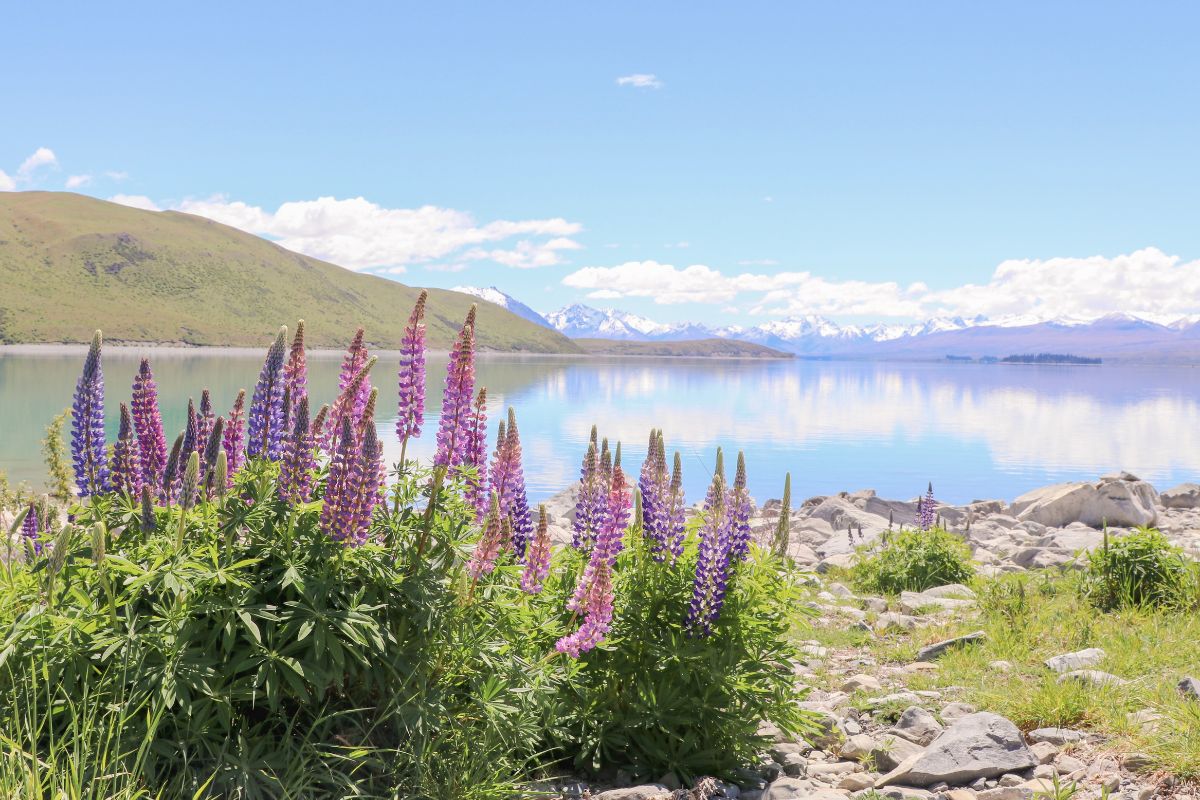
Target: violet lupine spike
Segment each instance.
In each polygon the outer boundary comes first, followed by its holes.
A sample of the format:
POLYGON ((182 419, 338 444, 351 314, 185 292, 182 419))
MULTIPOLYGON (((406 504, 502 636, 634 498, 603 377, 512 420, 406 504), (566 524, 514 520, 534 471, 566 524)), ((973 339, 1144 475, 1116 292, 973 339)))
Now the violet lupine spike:
POLYGON ((247 458, 261 457, 277 462, 281 456, 285 414, 283 405, 284 399, 283 369, 287 339, 287 326, 282 326, 267 354, 253 395, 247 421, 247 458))
POLYGON ((934 497, 932 485, 930 481, 926 495, 918 501, 917 520, 919 530, 924 531, 932 529, 936 523, 936 512, 937 502, 934 497))
POLYGON ((665 445, 661 430, 652 430, 647 455, 640 474, 639 489, 642 500, 642 518, 643 536, 648 541, 653 559, 660 562, 674 556, 674 550, 669 539, 672 508, 669 483, 670 479, 665 460, 665 445))
POLYGON ((490 497, 489 509, 486 515, 481 537, 467 564, 466 570, 472 581, 477 581, 494 570, 503 545, 504 520, 497 493, 491 492, 490 497))
POLYGON ((474 477, 468 479, 467 496, 476 508, 476 518, 481 520, 487 505, 488 468, 487 461, 487 422, 486 403, 487 393, 486 388, 481 388, 474 403, 468 425, 464 459, 461 468, 474 468, 474 477))
POLYGON ((206 460, 207 447, 215 421, 215 416, 212 405, 210 391, 206 388, 202 390, 201 399, 197 416, 197 449, 200 453, 200 475, 204 476, 209 466, 206 460))
POLYGON ((112 450, 110 477, 112 490, 124 493, 130 497, 137 497, 143 484, 143 475, 130 413, 126 405, 120 403, 120 424, 118 436, 112 450))
POLYGON ((346 483, 348 518, 346 533, 344 540, 353 545, 360 545, 366 542, 374 509, 382 498, 381 446, 378 440, 373 419, 365 430, 364 436, 356 452, 356 457, 346 483))
POLYGON ((244 458, 245 438, 245 424, 244 405, 246 392, 243 388, 239 392, 228 417, 228 422, 223 433, 223 448, 227 455, 228 479, 231 486, 234 473, 241 467, 244 458))
POLYGON ((521 589, 530 594, 537 594, 541 592, 549 572, 550 560, 550 542, 548 528, 548 514, 544 505, 539 505, 539 519, 536 532, 530 541, 524 555, 524 567, 521 579, 521 589))
POLYGON ((632 493, 621 466, 621 448, 618 442, 615 454, 607 500, 605 524, 607 532, 606 546, 610 557, 610 563, 614 562, 617 555, 624 548, 624 535, 629 525, 631 509, 632 493))
POLYGON ((561 638, 556 643, 556 650, 574 658, 579 658, 582 654, 595 648, 607 635, 611 628, 614 609, 614 598, 612 580, 612 571, 606 559, 594 559, 596 565, 585 591, 577 603, 577 613, 582 614, 584 618, 582 623, 576 631, 561 638))
POLYGON ((143 484, 153 486, 160 485, 167 458, 167 448, 155 382, 148 359, 142 358, 132 386, 131 415, 137 440, 143 484))
POLYGON ((741 561, 748 557, 751 534, 750 519, 752 512, 752 501, 748 492, 744 453, 739 450, 734 483, 729 493, 727 504, 731 559, 741 561))
POLYGON ((575 517, 573 521, 573 535, 572 546, 577 549, 588 550, 594 545, 598 526, 593 516, 596 505, 594 497, 598 490, 598 467, 596 449, 594 442, 588 446, 581 469, 581 478, 577 497, 575 517))
POLYGON ((671 555, 672 562, 678 559, 683 552, 686 530, 686 504, 682 481, 682 462, 681 455, 677 450, 674 454, 673 467, 668 494, 669 510, 666 515, 665 530, 665 539, 667 548, 671 555))
POLYGON ((218 486, 223 489, 225 484, 228 480, 228 459, 226 455, 225 473, 219 476, 218 484, 217 468, 220 460, 220 455, 225 452, 223 448, 225 417, 217 416, 209 432, 201 460, 202 468, 201 474, 205 499, 210 499, 214 489, 218 486))
POLYGON ((76 482, 80 498, 109 491, 109 485, 104 418, 104 383, 101 359, 102 333, 96 330, 84 364, 83 371, 77 383, 72 406, 71 445, 76 482))
POLYGON ((176 494, 176 478, 184 437, 184 433, 177 435, 164 468, 164 473, 160 490, 160 497, 165 505, 170 506, 176 494))
POLYGON ((288 357, 284 367, 285 418, 284 422, 286 435, 291 435, 294 427, 294 417, 301 399, 307 396, 307 378, 306 355, 304 337, 306 323, 302 319, 298 321, 288 357))
POLYGON ((192 452, 198 452, 199 445, 198 422, 193 400, 189 397, 186 422, 180 454, 178 460, 175 479, 176 487, 182 479, 192 452))
POLYGON ((40 530, 37 510, 34 504, 30 503, 26 512, 26 516, 22 522, 21 533, 23 540, 31 546, 35 555, 40 553, 42 549, 42 544, 39 536, 40 530))
POLYGON ((426 329, 423 320, 428 291, 422 290, 411 314, 402 339, 398 376, 398 414, 396 422, 396 433, 404 448, 410 438, 416 438, 420 436, 424 415, 426 384, 426 355, 425 351, 426 329))
POLYGON ((659 537, 657 509, 659 501, 657 479, 655 472, 656 463, 655 458, 658 440, 656 429, 652 429, 650 433, 646 457, 639 472, 638 488, 641 498, 641 518, 634 521, 641 525, 644 535, 651 541, 657 541, 659 537))
POLYGON ((349 416, 342 418, 339 445, 330 462, 320 523, 323 531, 337 541, 344 541, 350 536, 353 519, 352 496, 353 492, 352 475, 358 457, 349 416))
POLYGON ((446 379, 441 416, 437 436, 437 448, 433 465, 449 470, 461 464, 468 458, 468 443, 472 412, 471 407, 474 392, 475 324, 476 306, 472 305, 464 324, 458 334, 451 356, 446 379))
POLYGON ((325 434, 321 448, 332 455, 340 446, 340 435, 343 420, 350 421, 352 433, 356 440, 361 438, 359 431, 367 404, 374 390, 369 381, 369 373, 377 361, 377 357, 370 356, 357 373, 343 388, 334 402, 328 414, 329 418, 324 427, 325 434), (367 388, 367 399, 361 408, 356 409, 359 393, 363 388, 367 388))
POLYGON ((507 454, 507 482, 510 495, 510 503, 506 513, 512 524, 514 550, 518 557, 523 557, 527 546, 534 531, 532 516, 529 506, 523 467, 523 456, 514 408, 510 407, 508 411, 507 454))
POLYGON ((693 594, 686 617, 685 626, 691 635, 706 636, 710 634, 723 605, 727 582, 730 553, 727 512, 725 505, 727 492, 723 472, 723 462, 718 449, 718 468, 715 472, 704 505, 696 572, 693 584, 693 594))

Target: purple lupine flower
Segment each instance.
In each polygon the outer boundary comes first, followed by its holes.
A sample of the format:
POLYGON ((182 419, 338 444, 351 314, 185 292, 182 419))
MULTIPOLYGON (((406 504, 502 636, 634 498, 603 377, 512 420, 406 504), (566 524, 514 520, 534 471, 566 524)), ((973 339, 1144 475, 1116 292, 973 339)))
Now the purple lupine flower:
POLYGON ((931 481, 925 496, 918 500, 917 517, 917 523, 920 531, 926 531, 935 527, 937 514, 936 509, 938 504, 934 497, 931 481))
POLYGON ((378 441, 373 412, 377 390, 373 390, 365 404, 361 437, 357 436, 349 415, 342 416, 341 431, 337 439, 339 447, 330 464, 321 520, 321 528, 333 538, 346 544, 357 545, 365 542, 375 506, 382 500, 384 472, 382 462, 382 444, 378 441))
POLYGON ((223 493, 228 481, 228 454, 221 469, 221 455, 226 452, 223 450, 225 418, 218 415, 213 424, 202 452, 201 464, 206 465, 201 473, 204 496, 206 500, 211 498, 214 488, 219 488, 223 493), (218 476, 218 468, 222 470, 218 476))
MULTIPOLYGON (((367 403, 376 391, 370 386, 369 373, 377 361, 377 357, 370 356, 355 375, 340 392, 330 409, 327 422, 323 424, 322 449, 331 454, 340 447, 340 438, 342 427, 342 420, 348 420, 351 424, 351 429, 357 444, 361 439, 362 424, 364 420, 367 403), (364 386, 368 389, 367 399, 361 408, 356 408, 360 391, 364 386)), ((318 429, 314 427, 314 436, 318 434, 318 429)))
POLYGON ((161 414, 158 402, 156 384, 147 358, 143 358, 133 382, 131 406, 132 421, 136 435, 144 485, 160 486, 167 457, 167 450, 161 414))
POLYGON ((614 597, 612 579, 612 570, 606 558, 596 558, 594 551, 588 567, 594 566, 584 592, 574 604, 576 612, 583 615, 584 621, 577 630, 559 639, 556 643, 556 650, 576 659, 584 653, 591 650, 603 640, 611 628, 614 608, 614 597))
POLYGON ((682 481, 681 455, 677 450, 674 454, 673 467, 668 495, 669 509, 666 515, 664 538, 673 563, 682 555, 686 531, 686 505, 682 481))
POLYGON ((508 523, 501 510, 497 493, 490 493, 490 505, 485 520, 482 535, 465 568, 472 581, 478 581, 481 577, 494 571, 497 560, 504 546, 505 530, 508 523))
POLYGON ((285 431, 290 434, 294 429, 295 414, 302 398, 307 396, 307 378, 306 355, 304 339, 305 325, 304 320, 299 320, 288 357, 284 367, 285 431))
POLYGON ((576 513, 573 522, 573 535, 572 546, 577 549, 588 550, 594 545, 597 533, 598 521, 593 519, 596 504, 594 499, 599 490, 598 461, 596 446, 593 441, 589 446, 581 467, 581 477, 576 504, 576 513))
POLYGON ((475 322, 476 306, 472 305, 463 326, 459 332, 451 355, 446 379, 441 416, 437 436, 437 448, 434 460, 434 465, 448 470, 465 462, 469 455, 467 448, 471 418, 471 406, 474 390, 475 322))
POLYGON ((422 289, 411 314, 403 335, 398 376, 398 414, 396 422, 396 434, 401 443, 401 462, 403 462, 408 439, 420 437, 424 414, 426 383, 426 357, 425 350, 426 328, 423 319, 428 292, 422 289))
POLYGON ((37 510, 34 504, 30 503, 23 521, 21 529, 22 537, 28 544, 32 546, 34 554, 40 554, 42 549, 42 545, 39 534, 40 529, 37 510))
POLYGON ((207 447, 216 417, 212 405, 210 392, 206 387, 202 391, 197 418, 197 437, 196 446, 200 456, 200 472, 201 476, 205 475, 209 465, 205 461, 207 447))
POLYGON ((232 485, 233 476, 243 463, 245 439, 245 426, 244 405, 246 392, 243 388, 239 392, 228 417, 228 423, 224 429, 223 448, 227 455, 228 475, 229 485, 232 485))
POLYGON ((347 415, 341 419, 341 431, 338 439, 339 445, 330 462, 320 524, 323 531, 336 540, 344 541, 350 536, 353 519, 352 499, 353 487, 349 485, 355 463, 359 460, 350 419, 347 415))
POLYGON ((692 596, 686 618, 686 628, 691 635, 709 636, 723 605, 728 575, 730 548, 726 502, 727 494, 721 453, 718 449, 717 467, 704 504, 698 556, 692 596))
POLYGON ((743 561, 748 557, 751 534, 750 519, 752 512, 752 501, 748 492, 744 453, 739 450, 734 483, 727 500, 730 547, 730 559, 743 561))
POLYGON ((312 433, 308 427, 308 396, 300 398, 294 416, 292 432, 283 446, 283 459, 280 463, 280 497, 292 504, 307 503, 312 487, 313 450, 312 433))
POLYGON ((164 473, 160 490, 160 497, 165 505, 169 506, 176 494, 176 481, 183 442, 185 434, 180 433, 174 442, 164 468, 164 473))
POLYGON ((549 572, 550 560, 550 542, 548 528, 548 516, 545 505, 540 505, 539 510, 539 519, 536 533, 529 543, 524 555, 524 567, 521 579, 521 589, 530 594, 537 594, 541 592, 549 572))
POLYGON ((477 520, 482 519, 487 506, 487 488, 488 483, 487 456, 487 441, 486 388, 480 388, 467 424, 466 437, 462 462, 454 471, 464 468, 474 468, 474 476, 468 478, 467 495, 468 499, 475 507, 477 520))
MULTIPOLYGON (((665 442, 661 430, 655 430, 651 432, 647 456, 639 476, 639 489, 642 499, 643 533, 649 544, 652 556, 657 561, 664 561, 669 557, 674 561, 676 544, 673 538, 672 516, 673 508, 669 473, 666 466, 665 453, 665 442)), ((682 529, 678 545, 682 546, 682 529)))
POLYGON ((96 330, 84 364, 83 371, 77 382, 72 408, 72 455, 77 487, 80 497, 87 497, 95 494, 107 492, 109 488, 104 417, 104 383, 101 359, 102 333, 96 330))
MULTIPOLYGON (((375 508, 385 499, 385 470, 382 458, 382 444, 378 439, 377 430, 372 413, 364 432, 360 449, 360 467, 355 505, 354 523, 355 529, 355 541, 360 544, 366 541, 375 508)), ((369 403, 373 405, 373 392, 372 399, 369 403)))
POLYGON ((246 454, 248 458, 264 457, 277 462, 281 456, 285 414, 283 405, 284 399, 284 387, 283 372, 287 333, 287 328, 283 325, 269 350, 255 388, 248 417, 248 437, 246 454))
POLYGON ((112 450, 110 473, 111 484, 114 491, 126 493, 129 497, 137 497, 143 484, 143 477, 137 443, 134 433, 130 413, 126 405, 120 403, 120 424, 118 436, 112 450))
POLYGON ((185 428, 175 476, 175 488, 178 489, 179 483, 182 479, 192 453, 197 452, 200 446, 198 428, 198 420, 193 400, 189 397, 185 428))
POLYGON ((518 557, 523 557, 533 531, 532 515, 529 508, 523 467, 522 450, 516 419, 515 409, 510 407, 508 413, 507 439, 506 480, 509 496, 509 504, 504 510, 512 525, 513 542, 514 550, 518 557))

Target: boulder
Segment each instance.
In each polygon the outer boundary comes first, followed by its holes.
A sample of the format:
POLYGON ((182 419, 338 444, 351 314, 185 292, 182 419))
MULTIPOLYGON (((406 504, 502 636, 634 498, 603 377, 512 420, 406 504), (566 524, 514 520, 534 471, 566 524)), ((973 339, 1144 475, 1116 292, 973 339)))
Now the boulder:
POLYGON ((1200 508, 1200 484, 1194 483, 1184 483, 1160 493, 1160 502, 1164 508, 1191 509, 1200 508))
POLYGON ((892 734, 883 734, 879 739, 878 745, 872 753, 879 771, 889 771, 895 769, 906 760, 922 753, 924 747, 911 741, 892 734))
POLYGON ((921 648, 917 655, 917 660, 922 662, 933 661, 952 649, 980 642, 986 638, 985 631, 979 630, 968 634, 937 642, 921 648))
POLYGON ((1189 700, 1200 700, 1200 680, 1193 677, 1188 676, 1179 681, 1177 685, 1177 689, 1181 696, 1189 700))
POLYGON ((927 746, 943 731, 943 727, 929 711, 918 706, 912 706, 904 711, 889 732, 922 746, 927 746))
POLYGON ((1059 655, 1046 659, 1044 663, 1047 667, 1055 672, 1062 673, 1096 667, 1103 661, 1106 656, 1105 650, 1098 648, 1089 648, 1078 651, 1059 655))
POLYGON ((669 794, 669 790, 664 784, 647 784, 635 786, 608 790, 596 795, 596 800, 661 800, 669 794))
POLYGON ((944 731, 924 750, 900 765, 877 782, 877 786, 896 784, 927 786, 943 782, 953 785, 962 785, 979 778, 988 778, 1032 768, 1038 764, 1038 760, 1026 745, 1021 733, 1011 721, 990 712, 978 712, 961 718, 944 731))
POLYGON ((1104 526, 1129 527, 1153 525, 1157 522, 1158 494, 1152 485, 1126 474, 1105 477, 1096 482, 1069 482, 1036 489, 1017 498, 1010 509, 1019 521, 1034 521, 1050 527, 1064 527, 1073 522, 1081 522, 1095 528, 1104 526))
POLYGON ((809 782, 790 777, 782 777, 770 784, 761 796, 761 800, 826 800, 848 800, 848 792, 831 789, 813 789, 809 782))
POLYGON ((1060 746, 1070 743, 1083 741, 1087 736, 1082 732, 1072 729, 1054 727, 1035 729, 1029 732, 1028 737, 1032 743, 1044 743, 1055 746, 1060 746))
POLYGON ((1082 684, 1099 687, 1112 686, 1119 686, 1127 684, 1127 680, 1103 671, 1090 669, 1068 671, 1060 675, 1058 679, 1059 684, 1072 681, 1082 684))

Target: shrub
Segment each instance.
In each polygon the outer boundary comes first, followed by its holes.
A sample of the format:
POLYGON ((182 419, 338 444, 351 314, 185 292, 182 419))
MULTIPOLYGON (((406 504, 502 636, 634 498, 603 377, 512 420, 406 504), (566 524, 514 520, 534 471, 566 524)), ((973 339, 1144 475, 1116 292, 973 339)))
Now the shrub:
POLYGON ((906 530, 888 535, 882 545, 874 548, 860 548, 858 561, 852 571, 853 580, 866 591, 888 594, 897 594, 903 591, 921 591, 938 586, 969 581, 974 574, 969 547, 958 537, 942 528, 933 528, 924 531, 906 530))
POLYGON ((1103 546, 1090 552, 1079 585, 1079 592, 1088 603, 1102 610, 1150 607, 1181 607, 1194 604, 1197 598, 1195 568, 1180 549, 1170 543, 1162 533, 1154 529, 1142 528, 1126 536, 1111 541, 1106 531, 1103 546))

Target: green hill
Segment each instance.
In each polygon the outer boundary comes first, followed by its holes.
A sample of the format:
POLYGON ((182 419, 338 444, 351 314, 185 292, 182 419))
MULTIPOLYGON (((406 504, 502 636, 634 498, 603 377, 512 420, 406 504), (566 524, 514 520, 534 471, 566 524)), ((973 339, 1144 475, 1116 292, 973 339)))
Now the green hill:
MULTIPOLYGON (((72 193, 42 192, 0 192, 0 343, 87 342, 95 328, 102 328, 109 341, 261 346, 279 326, 304 318, 310 347, 343 347, 359 324, 366 328, 367 340, 378 348, 396 347, 419 290, 382 278, 361 274, 287 250, 261 238, 210 220, 177 212, 144 211, 72 193)), ((579 347, 561 334, 523 319, 494 304, 479 303, 477 336, 481 350, 578 353, 579 347)), ((474 297, 431 288, 427 312, 428 336, 431 348, 448 348, 474 297)))

